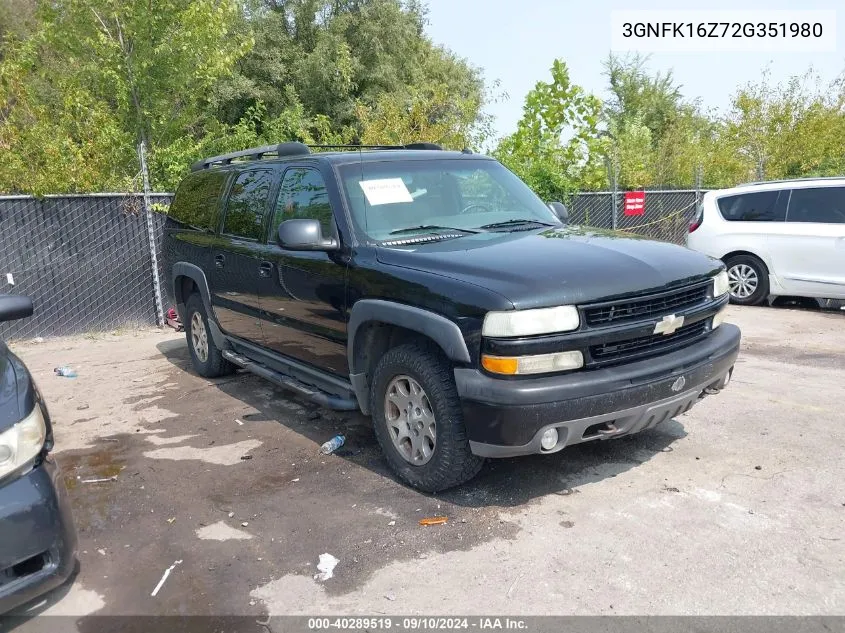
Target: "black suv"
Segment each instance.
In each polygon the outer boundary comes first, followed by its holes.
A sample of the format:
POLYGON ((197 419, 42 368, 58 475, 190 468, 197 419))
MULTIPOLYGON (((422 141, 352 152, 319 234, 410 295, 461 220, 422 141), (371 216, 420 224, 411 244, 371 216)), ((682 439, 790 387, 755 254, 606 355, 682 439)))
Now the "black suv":
POLYGON ((729 287, 722 263, 679 246, 568 225, 563 205, 543 203, 522 181, 495 160, 466 152, 447 152, 431 144, 315 152, 296 142, 241 151, 200 161, 180 185, 169 212, 164 251, 178 313, 184 322, 193 364, 201 375, 214 378, 240 366, 332 409, 361 411, 373 417, 375 433, 391 467, 406 482, 425 491, 438 491, 467 481, 479 471, 484 458, 553 453, 575 443, 635 433, 686 411, 702 396, 720 390, 729 381, 741 340, 738 327, 722 323, 729 287))

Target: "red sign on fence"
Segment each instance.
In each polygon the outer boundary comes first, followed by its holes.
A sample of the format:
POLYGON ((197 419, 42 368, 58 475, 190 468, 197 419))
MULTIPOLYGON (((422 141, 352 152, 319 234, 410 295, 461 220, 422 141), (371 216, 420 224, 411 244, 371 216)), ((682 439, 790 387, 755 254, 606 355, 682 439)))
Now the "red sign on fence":
POLYGON ((644 215, 645 203, 645 191, 636 191, 634 192, 626 192, 624 199, 624 216, 640 216, 644 215))

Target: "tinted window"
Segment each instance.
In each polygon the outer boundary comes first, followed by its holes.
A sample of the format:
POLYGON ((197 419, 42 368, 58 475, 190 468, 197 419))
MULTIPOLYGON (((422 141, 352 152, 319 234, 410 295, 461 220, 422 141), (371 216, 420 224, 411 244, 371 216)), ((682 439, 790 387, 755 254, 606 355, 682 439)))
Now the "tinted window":
POLYGON ((787 218, 788 222, 804 222, 841 224, 845 223, 845 187, 825 187, 823 188, 809 188, 792 190, 787 218))
POLYGON ((205 170, 188 176, 179 186, 172 204, 168 212, 169 216, 179 222, 194 228, 205 230, 214 230, 214 217, 220 195, 227 176, 226 172, 205 170))
POLYGON ((324 180, 320 173, 312 169, 296 168, 286 170, 277 202, 272 226, 277 230, 279 225, 283 221, 291 219, 316 219, 320 221, 323 235, 328 236, 334 234, 332 212, 324 180))
POLYGON ((766 191, 761 192, 742 194, 719 198, 717 202, 721 213, 724 219, 730 221, 784 221, 786 203, 789 191, 766 191))
POLYGON ((223 230, 224 233, 251 239, 257 239, 261 238, 266 206, 272 183, 272 172, 265 170, 256 170, 242 172, 233 185, 229 196, 223 230))

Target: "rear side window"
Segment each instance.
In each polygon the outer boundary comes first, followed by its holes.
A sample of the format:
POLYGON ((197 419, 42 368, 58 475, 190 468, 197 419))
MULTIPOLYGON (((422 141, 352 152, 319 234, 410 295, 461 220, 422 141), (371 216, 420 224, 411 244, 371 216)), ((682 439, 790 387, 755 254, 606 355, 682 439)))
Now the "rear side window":
POLYGON ((273 172, 268 170, 249 170, 241 173, 233 185, 229 195, 223 229, 223 233, 248 239, 259 240, 262 235, 266 209, 273 178, 273 172))
POLYGON ((787 221, 792 222, 826 223, 831 224, 845 224, 845 187, 825 187, 821 188, 805 188, 792 190, 787 217, 787 221))
POLYGON ((773 222, 783 222, 786 214, 786 203, 789 196, 789 191, 767 191, 763 192, 747 193, 721 197, 716 201, 723 218, 728 221, 773 222))
POLYGON ((316 219, 320 221, 322 233, 326 236, 333 234, 333 218, 327 190, 323 177, 318 171, 306 168, 290 168, 285 173, 277 202, 272 227, 277 230, 282 221, 293 219, 316 219))
POLYGON ((215 213, 227 174, 220 171, 200 171, 185 178, 179 186, 168 213, 171 218, 180 223, 193 228, 208 231, 214 231, 215 213))

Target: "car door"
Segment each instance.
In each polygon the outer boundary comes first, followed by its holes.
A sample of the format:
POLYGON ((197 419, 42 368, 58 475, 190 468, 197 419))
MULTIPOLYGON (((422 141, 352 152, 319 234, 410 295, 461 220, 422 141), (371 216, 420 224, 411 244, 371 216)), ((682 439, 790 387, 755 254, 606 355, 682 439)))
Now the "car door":
POLYGON ((311 364, 347 377, 345 292, 346 284, 346 261, 340 251, 294 251, 285 249, 278 244, 278 227, 283 221, 296 218, 319 219, 324 237, 338 236, 331 203, 323 175, 316 168, 292 166, 285 171, 271 218, 268 243, 263 251, 262 274, 259 284, 263 335, 267 347, 288 357, 311 364))
POLYGON ((258 285, 260 260, 260 249, 274 176, 274 172, 269 168, 248 169, 240 173, 231 186, 223 214, 219 236, 212 250, 213 264, 210 286, 211 299, 216 318, 222 329, 231 335, 258 342, 262 339, 258 285))
POLYGON ((845 187, 820 186, 791 189, 783 230, 769 236, 769 247, 782 284, 788 291, 797 295, 833 298, 845 298, 845 187))

